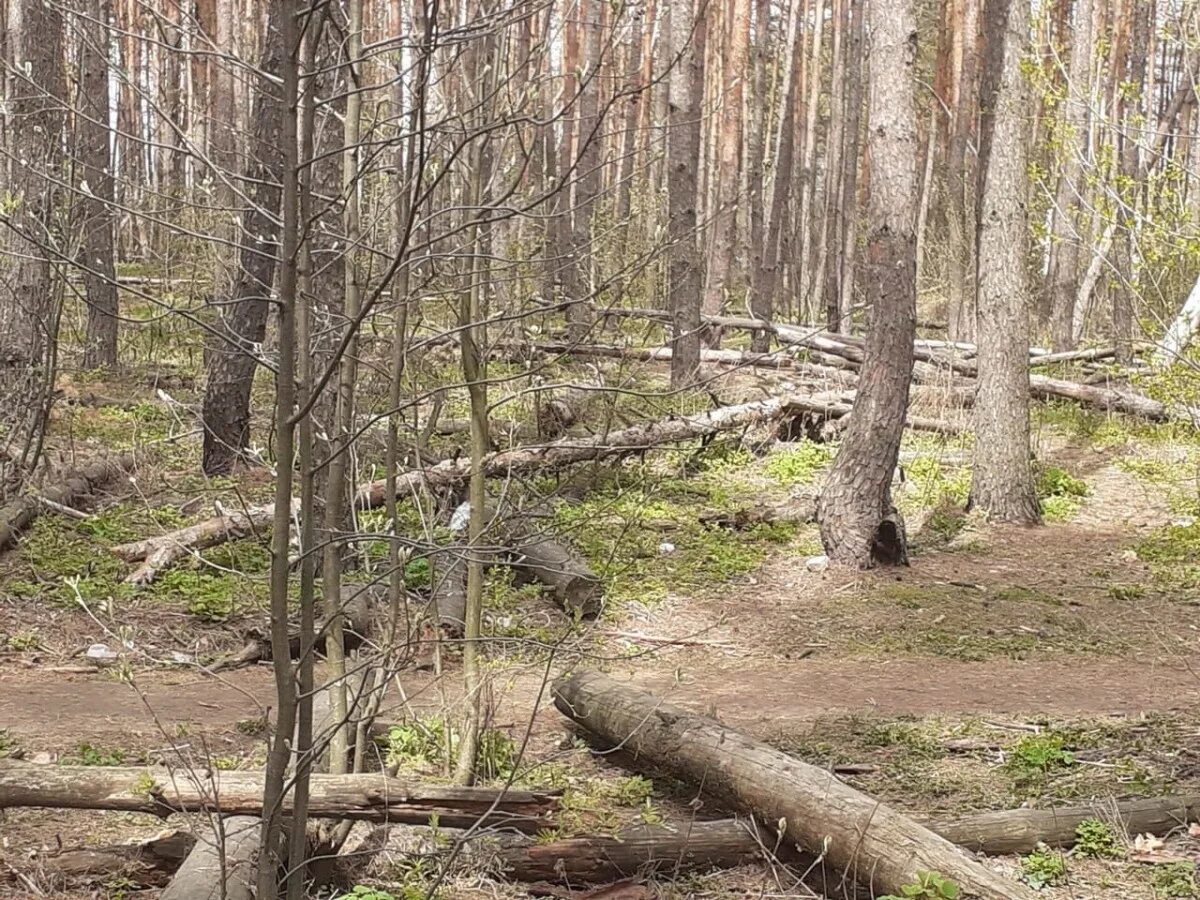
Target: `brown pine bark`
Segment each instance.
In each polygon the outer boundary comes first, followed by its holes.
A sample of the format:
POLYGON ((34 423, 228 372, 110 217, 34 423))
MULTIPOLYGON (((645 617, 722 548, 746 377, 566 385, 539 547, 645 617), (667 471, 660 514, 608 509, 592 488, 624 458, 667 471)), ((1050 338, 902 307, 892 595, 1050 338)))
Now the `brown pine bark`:
MULTIPOLYGON (((749 0, 731 0, 722 18, 723 33, 720 37, 723 54, 719 112, 716 140, 715 200, 701 311, 708 315, 720 314, 732 288, 730 281, 736 246, 737 205, 740 191, 742 150, 744 86, 747 74, 750 16, 749 0)), ((709 332, 709 343, 720 344, 719 332, 709 332)))
POLYGON ((1028 95, 1019 66, 1028 41, 1027 11, 1020 0, 987 0, 986 29, 992 39, 984 68, 981 101, 985 112, 981 148, 981 215, 978 234, 978 377, 974 415, 976 438, 969 507, 980 509, 997 521, 1035 523, 1041 518, 1030 461, 1029 386, 1029 319, 1026 265, 1027 208, 1025 111, 1028 95))
POLYGON ((668 238, 671 244, 668 278, 672 331, 671 388, 676 391, 694 383, 699 364, 701 313, 702 270, 697 238, 698 173, 700 160, 705 38, 702 22, 697 20, 692 2, 670 3, 667 10, 670 57, 678 60, 669 75, 668 154, 668 238))
POLYGON ((865 356, 851 422, 831 470, 818 510, 819 529, 828 555, 836 561, 866 568, 877 562, 907 563, 907 548, 902 526, 897 520, 889 492, 903 430, 912 370, 916 315, 915 253, 915 215, 917 203, 917 145, 914 73, 917 37, 911 0, 872 0, 868 10, 870 102, 869 107, 868 152, 873 169, 863 274, 870 310, 865 356))
POLYGON ((115 266, 114 225, 114 182, 111 166, 108 94, 109 23, 111 18, 111 0, 88 0, 85 19, 80 20, 80 89, 77 95, 76 130, 77 157, 89 189, 77 200, 78 228, 83 237, 84 282, 88 309, 84 354, 84 368, 117 367, 118 301, 115 266))

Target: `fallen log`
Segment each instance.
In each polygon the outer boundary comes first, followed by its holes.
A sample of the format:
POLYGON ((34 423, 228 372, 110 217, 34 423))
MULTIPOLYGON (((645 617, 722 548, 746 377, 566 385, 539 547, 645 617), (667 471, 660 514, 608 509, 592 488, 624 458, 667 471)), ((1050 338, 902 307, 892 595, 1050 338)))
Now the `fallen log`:
POLYGON ((555 707, 607 747, 616 747, 637 757, 640 763, 661 767, 704 786, 705 790, 743 809, 782 832, 781 839, 818 854, 868 888, 881 893, 901 893, 902 886, 916 881, 922 871, 935 871, 955 882, 965 895, 997 900, 1033 897, 1028 890, 992 870, 928 828, 845 784, 829 771, 802 762, 723 725, 597 673, 581 671, 554 682, 555 707))
MULTIPOLYGON (((13 760, 0 760, 0 808, 25 807, 109 810, 169 815, 178 812, 209 812, 227 815, 260 815, 262 806, 263 773, 253 771, 167 770, 163 769, 40 765, 13 760)), ((308 813, 312 817, 425 824, 434 816, 446 827, 469 827, 479 823, 531 832, 546 827, 557 802, 552 793, 412 784, 380 774, 312 775, 308 813)))
MULTIPOLYGON (((788 412, 795 399, 789 395, 732 406, 722 407, 698 415, 673 417, 584 438, 566 437, 544 444, 491 452, 482 459, 487 477, 503 477, 535 471, 545 473, 579 462, 646 450, 659 445, 673 443, 768 422, 788 412)), ((165 567, 191 553, 269 526, 273 518, 273 505, 261 505, 232 515, 218 516, 166 534, 113 548, 115 553, 129 561, 146 560, 126 581, 146 585, 165 567)), ((423 490, 449 487, 465 481, 470 475, 470 459, 460 457, 441 461, 428 467, 400 472, 395 481, 396 496, 415 495, 423 490)), ((382 479, 364 485, 354 497, 359 509, 383 506, 388 482, 382 479)))
POLYGON ((568 614, 582 618, 593 617, 599 614, 603 601, 603 582, 575 550, 548 532, 551 514, 548 508, 535 508, 522 511, 519 517, 507 521, 502 526, 509 564, 521 581, 541 583, 568 614))
POLYGON ((1093 804, 1046 809, 1019 809, 985 813, 930 825, 941 835, 965 848, 989 854, 1028 853, 1040 843, 1066 848, 1075 845, 1077 826, 1085 820, 1095 818, 1120 824, 1129 835, 1147 834, 1164 835, 1200 819, 1200 793, 1114 802, 1097 801, 1093 804))
POLYGON ((160 895, 160 900, 253 900, 254 896, 261 825, 259 817, 235 816, 224 819, 214 819, 212 831, 199 839, 167 887, 160 895))
POLYGON ((29 527, 45 507, 59 506, 73 508, 104 484, 119 477, 132 469, 135 461, 131 454, 97 459, 77 469, 68 471, 54 479, 54 483, 43 488, 40 493, 17 497, 0 509, 0 549, 4 549, 15 542, 20 533, 29 527))
POLYGON ((1030 390, 1033 397, 1040 399, 1068 399, 1103 411, 1118 412, 1155 421, 1167 421, 1171 416, 1166 405, 1143 395, 1117 389, 1083 384, 1066 380, 1030 374, 1030 390))
POLYGON ((37 864, 43 872, 67 882, 102 879, 107 881, 117 878, 128 878, 142 885, 163 886, 195 846, 196 838, 189 830, 171 829, 150 838, 96 847, 75 847, 65 848, 37 857, 37 864))
MULTIPOLYGON (((153 581, 161 571, 182 558, 227 541, 258 534, 271 526, 274 514, 274 504, 264 504, 249 507, 242 511, 214 517, 162 535, 116 546, 111 551, 126 561, 143 561, 141 565, 124 580, 129 584, 145 585, 153 581)), ((293 513, 299 510, 299 501, 293 501, 293 513)))
POLYGON ((706 871, 717 868, 729 868, 759 860, 765 855, 758 828, 747 820, 726 819, 715 821, 697 821, 675 825, 643 825, 626 828, 613 835, 584 835, 540 843, 523 839, 506 840, 497 853, 498 870, 506 877, 525 882, 541 881, 592 884, 606 883, 623 877, 684 872, 706 871))

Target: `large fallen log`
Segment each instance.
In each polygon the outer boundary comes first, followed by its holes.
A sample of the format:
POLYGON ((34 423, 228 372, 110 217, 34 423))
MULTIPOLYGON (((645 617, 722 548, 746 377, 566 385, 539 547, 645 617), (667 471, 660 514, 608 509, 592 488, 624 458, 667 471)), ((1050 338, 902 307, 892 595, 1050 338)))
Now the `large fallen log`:
POLYGON ((754 815, 758 820, 781 831, 783 840, 820 855, 869 889, 882 893, 901 893, 902 886, 916 881, 922 871, 935 871, 957 883, 963 896, 999 900, 1033 897, 1027 889, 992 870, 933 831, 845 784, 830 772, 802 762, 723 725, 597 673, 581 672, 557 680, 553 688, 556 707, 607 747, 619 748, 646 764, 662 768, 702 785, 704 790, 754 815))
POLYGON ((1172 417, 1167 405, 1156 400, 1133 392, 1091 385, 1086 385, 1072 381, 1030 374, 1030 393, 1037 399, 1068 399, 1104 411, 1118 412, 1155 421, 1165 421, 1172 417))
POLYGON ((133 455, 103 457, 56 477, 53 484, 43 488, 40 492, 17 497, 0 509, 0 549, 5 549, 14 542, 20 534, 31 525, 44 508, 59 506, 73 508, 105 483, 114 480, 132 469, 134 465, 133 455))
POLYGON ((966 848, 989 854, 1025 853, 1033 850, 1040 842, 1056 847, 1069 847, 1075 844, 1077 826, 1085 820, 1095 818, 1120 824, 1129 835, 1147 834, 1164 835, 1200 819, 1200 794, 1186 794, 1115 802, 1099 801, 1092 804, 1046 809, 1021 809, 984 813, 931 825, 939 834, 966 848))
POLYGON ((256 878, 261 822, 257 817, 235 816, 224 819, 214 819, 212 828, 198 840, 167 887, 160 895, 160 900, 253 900, 256 878))
MULTIPOLYGON (((12 760, 0 760, 0 808, 25 807, 109 810, 169 815, 178 812, 209 812, 227 815, 260 815, 262 806, 263 773, 251 771, 201 771, 41 765, 12 760)), ((413 784, 379 774, 312 775, 308 813, 311 817, 425 824, 434 816, 446 827, 469 827, 478 823, 532 832, 549 825, 549 815, 558 805, 553 793, 413 784)))

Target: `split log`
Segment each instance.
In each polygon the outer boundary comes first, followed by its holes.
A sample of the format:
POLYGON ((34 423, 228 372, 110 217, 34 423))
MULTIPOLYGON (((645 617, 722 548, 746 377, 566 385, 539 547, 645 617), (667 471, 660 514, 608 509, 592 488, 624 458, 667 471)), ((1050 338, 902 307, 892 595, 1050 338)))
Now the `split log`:
POLYGON ((662 768, 702 785, 705 790, 754 814, 762 822, 783 830, 783 838, 811 852, 821 853, 834 866, 862 882, 865 887, 881 893, 901 893, 901 887, 916 880, 920 871, 936 871, 956 882, 965 895, 997 900, 1032 897, 1024 887, 998 874, 931 830, 845 784, 829 771, 802 762, 723 725, 597 673, 578 672, 554 683, 556 708, 608 747, 620 747, 643 763, 662 768))
POLYGON ((1088 805, 1046 809, 1019 809, 986 813, 931 825, 939 834, 968 849, 990 854, 1026 853, 1033 851, 1040 842, 1057 847, 1071 847, 1076 841, 1076 829, 1083 820, 1094 818, 1119 823, 1130 835, 1145 834, 1164 835, 1200 819, 1200 794, 1188 794, 1116 802, 1098 802, 1088 805))
MULTIPOLYGON (((142 812, 165 816, 177 812, 210 812, 228 815, 260 815, 262 806, 263 773, 250 771, 170 771, 161 769, 40 765, 13 760, 0 760, 0 808, 22 807, 88 809, 142 812)), ((309 806, 310 817, 425 824, 435 815, 445 827, 470 827, 479 822, 531 832, 549 825, 548 815, 557 807, 554 795, 547 792, 511 791, 482 787, 468 788, 412 784, 380 774, 312 775, 309 806)))
POLYGON ((261 825, 259 817, 236 816, 214 821, 214 829, 199 839, 191 852, 183 862, 169 885, 160 895, 160 900, 254 900, 261 825))
POLYGON ((20 533, 27 529, 46 505, 59 505, 73 508, 104 484, 119 477, 132 469, 135 461, 131 454, 97 459, 81 467, 54 478, 54 483, 41 490, 40 494, 17 497, 0 509, 0 550, 15 542, 20 533))

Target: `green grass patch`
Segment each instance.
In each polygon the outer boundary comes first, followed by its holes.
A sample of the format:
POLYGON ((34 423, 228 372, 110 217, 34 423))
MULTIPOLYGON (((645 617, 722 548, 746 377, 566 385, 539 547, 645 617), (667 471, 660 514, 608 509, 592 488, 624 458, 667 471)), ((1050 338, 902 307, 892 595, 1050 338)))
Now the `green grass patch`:
POLYGON ((812 483, 820 472, 832 462, 834 455, 834 448, 827 444, 804 440, 784 449, 775 451, 768 458, 764 467, 765 474, 778 483, 787 486, 812 483))

